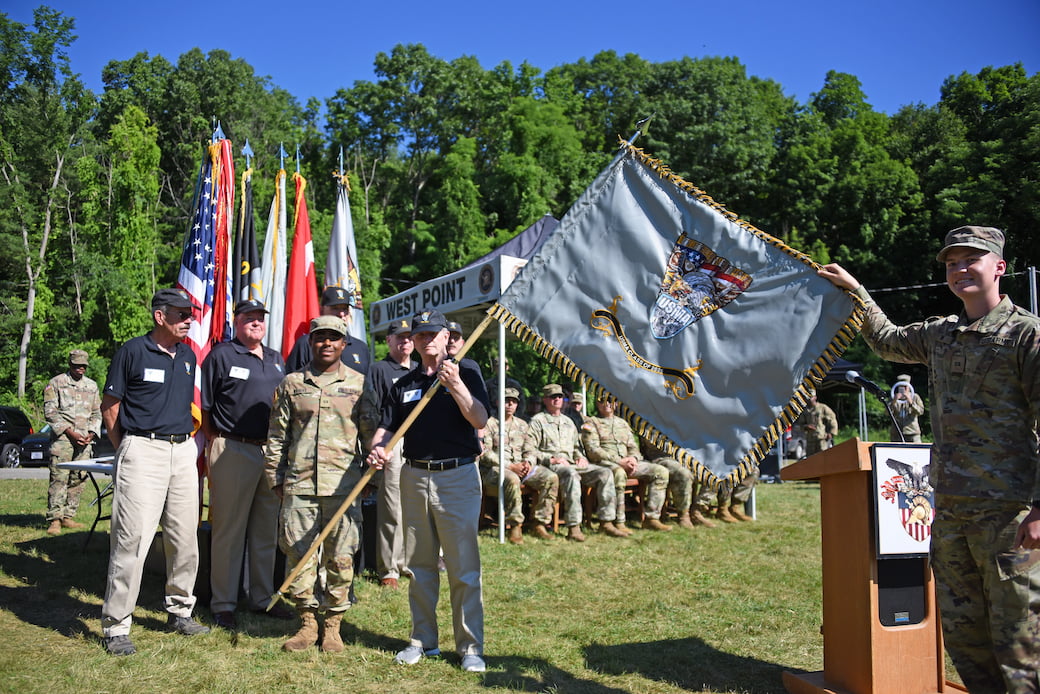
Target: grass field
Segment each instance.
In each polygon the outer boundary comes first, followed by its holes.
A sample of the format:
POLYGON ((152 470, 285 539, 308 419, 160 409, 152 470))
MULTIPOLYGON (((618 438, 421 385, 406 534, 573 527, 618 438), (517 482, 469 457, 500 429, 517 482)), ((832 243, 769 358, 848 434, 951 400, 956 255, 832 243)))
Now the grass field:
MULTIPOLYGON (((447 590, 443 585, 440 613, 442 660, 427 660, 413 667, 394 666, 392 655, 405 645, 410 625, 406 590, 390 591, 366 580, 356 587, 360 602, 346 614, 343 630, 346 651, 333 657, 315 650, 287 655, 279 647, 296 625, 244 612, 239 617, 241 632, 185 637, 165 632, 161 575, 146 574, 132 633, 139 654, 125 658, 108 657, 101 646, 99 621, 107 561, 107 521, 84 551, 85 532, 68 532, 53 538, 44 534, 46 480, 0 480, 0 627, 4 636, 0 656, 0 692, 104 692, 122 693, 161 692, 406 692, 410 694, 502 691, 596 694, 695 692, 782 693, 781 672, 822 670, 818 485, 809 482, 758 486, 758 522, 663 534, 637 530, 632 538, 621 540, 592 535, 585 544, 527 539, 523 546, 499 545, 492 529, 481 534, 488 671, 482 675, 461 672, 453 652, 447 590)), ((77 520, 89 523, 88 491, 77 520)), ((209 611, 201 604, 196 616, 208 623, 209 611)))

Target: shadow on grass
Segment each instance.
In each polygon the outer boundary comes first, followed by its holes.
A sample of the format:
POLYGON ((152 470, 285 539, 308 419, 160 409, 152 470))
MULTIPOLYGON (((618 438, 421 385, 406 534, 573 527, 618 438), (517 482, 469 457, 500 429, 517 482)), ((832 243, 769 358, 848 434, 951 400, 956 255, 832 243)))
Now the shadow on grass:
POLYGON ((0 526, 4 526, 45 529, 50 524, 46 520, 45 515, 41 513, 35 514, 0 514, 0 526))
POLYGON ((612 687, 590 680, 581 678, 552 664, 548 660, 523 657, 496 657, 492 656, 487 658, 489 670, 482 678, 484 688, 526 692, 564 692, 578 694, 630 694, 629 690, 612 687), (504 667, 504 672, 498 670, 504 667))
MULTIPOLYGON (((100 606, 105 590, 108 559, 108 534, 96 532, 87 547, 83 546, 87 531, 71 532, 15 543, 17 553, 0 553, 0 572, 25 584, 20 586, 0 586, 0 608, 9 611, 24 622, 56 631, 68 636, 87 634, 100 630, 100 606)), ((163 578, 150 576, 146 571, 138 604, 162 604, 163 578)), ((134 624, 157 630, 165 629, 165 622, 137 612, 134 624)))
POLYGON ((606 646, 593 644, 585 648, 586 663, 590 669, 610 675, 638 674, 648 679, 662 681, 690 691, 737 691, 749 694, 772 694, 786 691, 782 683, 782 671, 793 669, 776 663, 735 655, 718 650, 698 638, 687 638, 606 646))

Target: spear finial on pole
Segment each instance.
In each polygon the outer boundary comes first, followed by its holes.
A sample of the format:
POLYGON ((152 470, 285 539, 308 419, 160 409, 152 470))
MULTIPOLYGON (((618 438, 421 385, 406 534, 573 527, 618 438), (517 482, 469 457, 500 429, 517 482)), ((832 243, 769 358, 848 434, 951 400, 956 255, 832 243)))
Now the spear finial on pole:
POLYGON ((246 138, 244 147, 241 150, 241 154, 245 155, 246 161, 246 167, 248 170, 251 166, 251 158, 253 157, 254 153, 249 144, 248 138, 246 138))

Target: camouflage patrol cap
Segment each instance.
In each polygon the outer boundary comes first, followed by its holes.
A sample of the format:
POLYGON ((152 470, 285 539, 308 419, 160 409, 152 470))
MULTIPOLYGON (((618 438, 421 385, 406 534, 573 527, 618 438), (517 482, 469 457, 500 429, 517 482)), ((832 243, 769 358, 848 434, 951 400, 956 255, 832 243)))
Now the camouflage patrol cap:
POLYGON ((519 401, 519 393, 518 389, 514 388, 504 388, 504 396, 506 400, 511 399, 519 401))
POLYGON ((310 334, 320 331, 332 331, 344 336, 347 334, 347 327, 345 322, 337 316, 320 316, 310 321, 310 334))
POLYGON ((88 354, 85 350, 75 349, 70 351, 69 356, 69 365, 88 365, 88 354))
POLYGON ((564 395, 564 392, 562 388, 559 384, 551 383, 544 386, 542 390, 542 397, 550 397, 556 395, 564 395))
POLYGON ((936 256, 937 262, 944 263, 947 252, 954 248, 960 247, 977 249, 993 253, 1002 258, 1005 239, 1004 234, 998 229, 992 227, 970 226, 962 226, 948 232, 945 238, 944 246, 936 256))
POLYGON ((571 395, 570 400, 573 404, 574 403, 580 404, 584 402, 584 396, 579 392, 575 392, 571 395))
POLYGON ((322 306, 347 305, 352 306, 354 303, 354 294, 347 289, 335 286, 329 286, 324 289, 322 293, 320 304, 322 306))

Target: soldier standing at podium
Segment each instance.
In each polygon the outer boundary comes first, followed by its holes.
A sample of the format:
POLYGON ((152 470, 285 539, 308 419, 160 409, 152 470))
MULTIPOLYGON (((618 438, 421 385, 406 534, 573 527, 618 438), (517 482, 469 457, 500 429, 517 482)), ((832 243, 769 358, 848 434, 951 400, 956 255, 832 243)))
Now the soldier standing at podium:
POLYGON ((1037 419, 1040 414, 1040 320, 999 293, 999 281, 1008 268, 1003 256, 1004 234, 991 227, 965 226, 950 231, 936 259, 945 266, 948 287, 963 303, 961 314, 934 318, 904 326, 893 325, 858 281, 838 264, 825 265, 818 273, 836 285, 853 291, 865 304, 866 314, 861 333, 874 352, 891 361, 926 364, 933 389, 932 425, 934 438, 929 475, 935 494, 936 514, 932 529, 931 558, 946 648, 966 687, 971 693, 1038 692, 1040 616, 1035 608, 1040 600, 1040 492, 1037 419))

